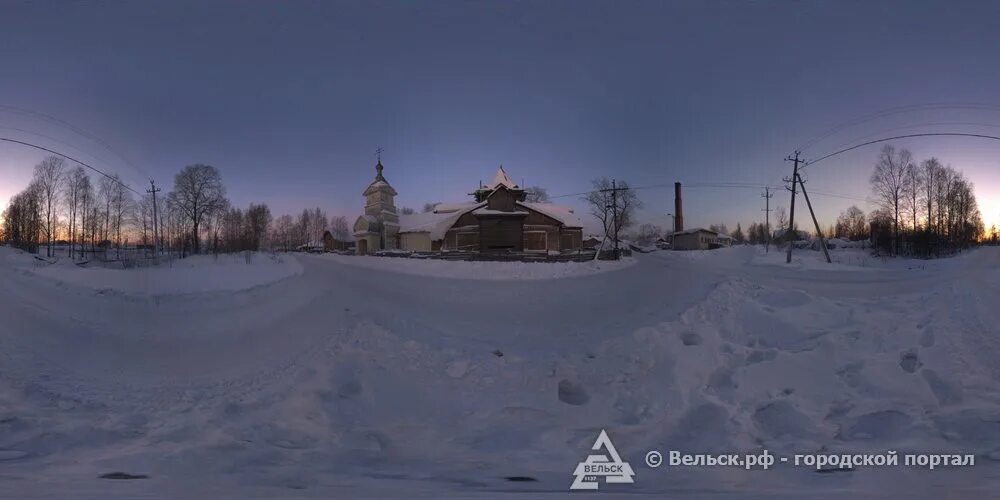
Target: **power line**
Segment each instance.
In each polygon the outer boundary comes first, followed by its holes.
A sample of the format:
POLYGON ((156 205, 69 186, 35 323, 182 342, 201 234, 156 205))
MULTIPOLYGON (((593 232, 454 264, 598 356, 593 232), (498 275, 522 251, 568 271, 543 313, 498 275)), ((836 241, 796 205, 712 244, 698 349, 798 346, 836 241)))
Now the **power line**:
POLYGON ((70 123, 53 116, 39 112, 25 109, 14 106, 0 104, 0 110, 4 110, 34 117, 65 128, 97 144, 114 155, 129 167, 144 174, 149 177, 148 172, 134 165, 108 143, 100 138, 93 135, 77 127, 70 123))
POLYGON ((803 168, 819 162, 831 157, 866 146, 878 143, 908 138, 946 136, 970 137, 996 140, 1000 141, 1000 137, 991 135, 982 134, 951 132, 937 132, 935 133, 930 133, 910 134, 878 139, 869 141, 839 150, 825 155, 815 160, 807 162, 803 168))
POLYGON ((16 127, 0 126, 0 130, 10 130, 27 134, 45 139, 60 146, 74 150, 90 157, 100 163, 108 163, 106 159, 86 152, 70 143, 57 139, 48 135, 16 127))
MULTIPOLYGON (((777 189, 783 186, 776 185, 753 183, 696 183, 684 184, 684 188, 702 189, 777 189)), ((840 198, 865 202, 869 201, 868 199, 844 194, 825 192, 818 192, 814 191, 810 194, 822 196, 840 198)), ((625 188, 618 189, 640 190, 666 188, 674 185, 670 183, 668 184, 657 184, 625 188)), ((555 196, 550 196, 549 199, 556 199, 579 196, 600 192, 600 190, 592 190, 584 192, 564 194, 555 196)))
POLYGON ((70 156, 51 149, 23 141, 8 138, 0 137, 0 141, 3 141, 18 144, 34 148, 68 159, 93 171, 103 176, 140 196, 144 196, 142 194, 121 181, 121 180, 98 169, 82 161, 70 156))
POLYGON ((888 108, 841 123, 815 136, 796 149, 801 151, 811 147, 823 140, 843 130, 881 118, 899 114, 921 111, 942 109, 946 110, 953 109, 957 110, 968 109, 990 111, 1000 111, 1000 105, 985 103, 925 103, 888 108))
POLYGON ((884 136, 891 133, 895 133, 904 130, 908 130, 931 127, 942 127, 963 126, 989 128, 1000 128, 1000 125, 987 123, 973 122, 925 122, 915 124, 896 127, 890 127, 846 141, 840 143, 829 149, 840 149, 861 142, 884 136))

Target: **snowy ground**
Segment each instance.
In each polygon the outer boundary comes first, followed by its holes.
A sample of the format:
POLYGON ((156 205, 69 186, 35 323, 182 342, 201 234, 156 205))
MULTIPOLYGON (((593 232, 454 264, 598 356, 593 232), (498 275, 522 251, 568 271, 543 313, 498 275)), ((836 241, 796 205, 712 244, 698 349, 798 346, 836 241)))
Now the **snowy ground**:
POLYGON ((552 263, 467 261, 453 261, 392 257, 352 256, 333 254, 323 254, 323 258, 333 260, 338 263, 385 271, 443 278, 492 280, 532 280, 561 278, 590 275, 622 269, 635 263, 634 259, 628 258, 617 261, 599 261, 552 263))
POLYGON ((5 248, 0 248, 0 259, 6 259, 6 267, 21 273, 29 273, 68 287, 94 290, 101 293, 156 296, 216 292, 232 292, 269 284, 282 279, 302 273, 302 267, 293 256, 282 254, 275 255, 264 253, 221 255, 200 255, 182 259, 166 260, 159 266, 124 269, 100 266, 94 263, 81 266, 66 258, 36 259, 29 254, 5 248))
POLYGON ((601 494, 683 498, 988 498, 1000 485, 1000 254, 995 247, 936 262, 862 260, 864 253, 838 250, 836 266, 820 265, 820 252, 797 251, 794 266, 782 266, 784 254, 736 247, 712 252, 659 252, 635 257, 634 264, 609 272, 556 279, 477 281, 387 272, 322 256, 295 256, 304 272, 238 293, 137 296, 66 287, 1 259, 0 302, 5 320, 0 326, 0 498, 552 498, 567 494, 573 471, 603 427, 636 472, 635 485, 601 485, 601 494), (647 468, 642 459, 648 450, 741 454, 764 447, 774 453, 922 452, 976 454, 976 466, 930 471, 920 467, 864 468, 828 475, 780 464, 770 471, 724 468, 647 468), (110 471, 150 476, 140 480, 98 479, 110 471), (509 476, 527 476, 535 481, 509 482, 509 476))

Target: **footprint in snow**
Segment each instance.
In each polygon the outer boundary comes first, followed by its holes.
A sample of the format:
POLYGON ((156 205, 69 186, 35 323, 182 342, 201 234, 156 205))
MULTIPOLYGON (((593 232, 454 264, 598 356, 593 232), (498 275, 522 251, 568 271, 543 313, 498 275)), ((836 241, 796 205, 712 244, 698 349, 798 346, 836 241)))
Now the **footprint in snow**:
POLYGON ((580 406, 589 402, 589 395, 584 387, 567 379, 562 379, 558 385, 558 399, 564 403, 576 406, 580 406))

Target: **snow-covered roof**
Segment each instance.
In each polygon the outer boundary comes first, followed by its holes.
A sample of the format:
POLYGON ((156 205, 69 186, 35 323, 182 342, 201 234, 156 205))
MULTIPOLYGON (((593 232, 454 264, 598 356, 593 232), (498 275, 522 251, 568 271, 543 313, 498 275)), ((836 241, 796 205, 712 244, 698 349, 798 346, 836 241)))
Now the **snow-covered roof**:
POLYGON ((492 210, 484 207, 474 210, 473 213, 479 215, 490 215, 513 216, 525 216, 529 214, 529 212, 523 211, 512 211, 492 210))
POLYGON ((701 233, 708 233, 723 238, 729 238, 729 236, 707 229, 698 227, 700 228, 693 228, 681 231, 678 231, 670 234, 668 234, 674 236, 701 233))
POLYGON ((357 218, 353 227, 354 235, 360 235, 379 231, 379 220, 375 216, 364 214, 357 218))
MULTIPOLYGON (((432 240, 441 240, 462 215, 471 212, 482 215, 501 215, 522 216, 528 213, 523 211, 505 212, 486 209, 486 203, 467 202, 443 203, 438 205, 433 212, 405 214, 399 216, 400 233, 413 233, 424 232, 429 233, 432 240)), ((519 206, 537 211, 562 223, 565 227, 576 228, 583 225, 581 220, 570 207, 545 203, 517 202, 519 206)))
POLYGON ((485 203, 477 203, 471 202, 462 204, 454 203, 446 205, 442 204, 432 212, 399 215, 400 233, 415 232, 425 232, 430 234, 431 241, 443 239, 446 233, 462 215, 485 205, 485 203))
POLYGON ((389 192, 394 195, 398 194, 385 179, 375 179, 366 189, 362 194, 366 196, 374 192, 379 190, 383 190, 389 192))
POLYGON ((582 220, 575 213, 573 209, 567 206, 559 205, 548 203, 526 202, 518 202, 517 204, 536 211, 559 221, 566 227, 573 227, 571 228, 583 227, 582 220))
POLYGON ((492 190, 497 188, 501 185, 511 189, 520 189, 509 177, 501 165, 497 171, 492 182, 484 186, 484 189, 492 190))
POLYGON ((398 194, 386 180, 383 175, 383 167, 380 160, 376 166, 377 175, 371 184, 370 183, 363 193, 364 197, 372 193, 378 191, 385 191, 395 196, 398 194))
POLYGON ((435 206, 433 212, 436 213, 449 213, 461 210, 464 210, 481 205, 480 203, 472 202, 455 202, 453 203, 440 203, 435 206))

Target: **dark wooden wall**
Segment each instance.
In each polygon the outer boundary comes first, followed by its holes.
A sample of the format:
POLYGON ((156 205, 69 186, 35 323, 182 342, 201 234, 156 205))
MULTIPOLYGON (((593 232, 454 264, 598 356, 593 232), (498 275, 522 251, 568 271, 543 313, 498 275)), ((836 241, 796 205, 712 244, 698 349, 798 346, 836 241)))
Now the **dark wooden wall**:
POLYGON ((513 251, 523 251, 522 228, 522 219, 507 216, 493 217, 480 216, 480 251, 491 252, 508 250, 513 251))

